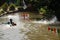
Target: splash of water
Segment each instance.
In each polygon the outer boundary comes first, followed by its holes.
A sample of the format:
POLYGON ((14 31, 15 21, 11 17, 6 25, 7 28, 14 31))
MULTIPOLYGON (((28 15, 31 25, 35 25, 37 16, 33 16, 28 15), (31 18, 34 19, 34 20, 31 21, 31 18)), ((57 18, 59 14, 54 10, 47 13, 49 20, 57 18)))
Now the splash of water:
POLYGON ((55 15, 50 21, 50 23, 55 23, 57 21, 57 17, 55 15))
POLYGON ((38 21, 34 21, 31 23, 38 23, 47 24, 51 24, 57 22, 57 17, 55 16, 53 17, 51 18, 53 19, 47 20, 47 19, 38 21))
POLYGON ((27 7, 24 0, 23 1, 23 5, 24 3, 23 9, 26 9, 27 7))

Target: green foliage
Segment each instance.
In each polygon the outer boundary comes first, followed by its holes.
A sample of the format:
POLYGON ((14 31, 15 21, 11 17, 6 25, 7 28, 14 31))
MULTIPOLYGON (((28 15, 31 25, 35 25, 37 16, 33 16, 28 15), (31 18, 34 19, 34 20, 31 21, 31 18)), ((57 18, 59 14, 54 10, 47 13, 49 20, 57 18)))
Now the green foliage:
POLYGON ((15 8, 16 7, 12 6, 8 9, 11 11, 15 10, 15 8))
POLYGON ((4 13, 4 11, 2 11, 1 10, 0 15, 4 13))
POLYGON ((9 4, 5 3, 0 7, 5 11, 7 11, 8 5, 9 4))
POLYGON ((20 5, 21 1, 22 0, 16 0, 16 5, 20 5))
POLYGON ((40 13, 41 14, 45 14, 46 13, 46 9, 42 8, 41 7, 39 11, 40 13))
POLYGON ((9 5, 9 10, 15 10, 16 5, 12 3, 9 5))

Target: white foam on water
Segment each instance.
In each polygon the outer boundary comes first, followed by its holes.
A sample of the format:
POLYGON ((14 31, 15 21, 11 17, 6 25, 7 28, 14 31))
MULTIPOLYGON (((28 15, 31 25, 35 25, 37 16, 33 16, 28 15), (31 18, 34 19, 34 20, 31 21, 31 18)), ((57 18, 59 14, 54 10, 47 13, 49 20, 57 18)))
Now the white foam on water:
POLYGON ((8 15, 7 18, 12 19, 14 23, 18 24, 15 26, 11 26, 7 24, 3 25, 5 24, 1 25, 0 26, 0 31, 1 29, 4 35, 2 37, 4 38, 0 40, 24 40, 24 38, 23 38, 25 34, 24 33, 20 33, 20 29, 23 28, 25 27, 23 27, 24 23, 23 24, 20 20, 19 14, 17 13, 13 15, 8 15))
POLYGON ((34 23, 38 23, 45 24, 49 24, 57 22, 57 19, 55 15, 52 19, 51 18, 49 22, 47 19, 45 20, 33 21, 31 22, 34 23))

